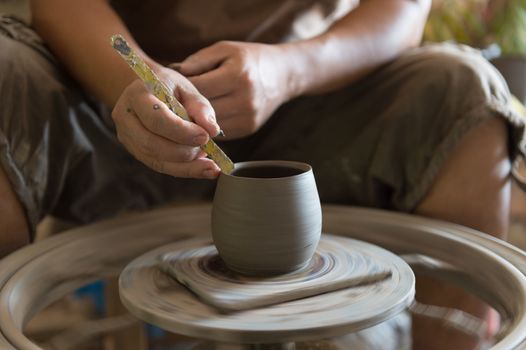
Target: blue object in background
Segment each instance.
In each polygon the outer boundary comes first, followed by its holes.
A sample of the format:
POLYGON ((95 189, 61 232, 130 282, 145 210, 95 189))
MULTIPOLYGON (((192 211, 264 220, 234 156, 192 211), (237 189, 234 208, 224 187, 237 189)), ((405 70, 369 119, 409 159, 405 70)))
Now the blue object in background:
POLYGON ((96 315, 99 317, 104 317, 106 314, 106 304, 104 294, 106 283, 103 279, 98 281, 94 282, 87 285, 78 289, 74 292, 74 296, 78 298, 87 298, 91 301, 95 308, 96 315))

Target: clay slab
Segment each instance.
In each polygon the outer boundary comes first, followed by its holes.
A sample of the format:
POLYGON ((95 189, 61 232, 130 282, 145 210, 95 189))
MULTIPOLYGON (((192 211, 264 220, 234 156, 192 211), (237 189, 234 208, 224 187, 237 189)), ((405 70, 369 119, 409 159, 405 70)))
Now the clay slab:
POLYGON ((194 248, 179 249, 161 256, 160 268, 197 295, 206 303, 224 311, 247 310, 312 296, 346 288, 378 282, 390 276, 391 270, 386 261, 378 258, 378 252, 371 249, 372 245, 348 238, 323 235, 315 254, 307 266, 295 272, 267 278, 245 276, 231 271, 220 258, 215 247, 208 244, 208 240, 196 241, 194 248))

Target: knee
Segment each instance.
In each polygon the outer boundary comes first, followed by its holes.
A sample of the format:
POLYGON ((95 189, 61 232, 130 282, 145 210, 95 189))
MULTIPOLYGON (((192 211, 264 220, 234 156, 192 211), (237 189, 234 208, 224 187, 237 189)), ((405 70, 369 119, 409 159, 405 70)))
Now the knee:
POLYGON ((444 97, 467 109, 474 108, 478 105, 491 103, 506 104, 509 98, 509 91, 505 81, 495 67, 482 57, 478 51, 467 47, 448 44, 423 46, 409 54, 407 58, 413 61, 413 72, 420 87, 413 90, 425 94, 432 94, 436 97, 444 97))
POLYGON ((67 97, 66 90, 62 82, 60 73, 54 62, 47 55, 43 47, 32 46, 30 42, 25 43, 0 34, 0 132, 9 140, 20 137, 21 132, 27 135, 38 132, 37 128, 42 128, 42 121, 47 121, 51 115, 56 118, 56 110, 52 110, 58 100, 62 100, 67 97))
POLYGON ((58 88, 59 84, 54 84, 56 72, 56 69, 53 64, 43 46, 41 48, 39 43, 23 42, 4 35, 0 34, 0 101, 4 104, 9 104, 13 101, 19 101, 23 96, 32 92, 38 94, 42 89, 51 86, 58 88))
POLYGON ((16 82, 15 78, 23 72, 25 76, 30 66, 28 62, 34 54, 31 52, 32 50, 16 40, 0 34, 0 46, 3 50, 0 50, 0 67, 1 71, 0 78, 3 84, 8 83, 11 81, 16 82))

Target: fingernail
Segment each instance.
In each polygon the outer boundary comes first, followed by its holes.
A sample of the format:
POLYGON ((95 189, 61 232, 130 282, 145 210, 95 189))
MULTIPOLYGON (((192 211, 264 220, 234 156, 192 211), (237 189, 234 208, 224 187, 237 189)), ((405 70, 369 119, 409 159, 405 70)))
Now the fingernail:
POLYGON ((207 118, 207 119, 210 123, 216 125, 217 127, 217 122, 215 116, 211 114, 208 114, 206 118, 207 118))
POLYGON ((215 136, 221 135, 222 131, 220 127, 215 120, 214 120, 212 124, 214 128, 215 134, 215 136))
POLYGON ((195 145, 204 145, 208 140, 208 136, 206 135, 200 135, 193 138, 193 141, 195 145))
POLYGON ((214 137, 219 135, 220 133, 220 128, 218 124, 217 123, 215 116, 212 114, 208 114, 206 117, 207 121, 211 124, 212 124, 215 130, 215 134, 213 135, 214 137))
POLYGON ((213 169, 208 169, 203 172, 203 176, 206 178, 208 178, 212 179, 217 177, 217 171, 213 169))

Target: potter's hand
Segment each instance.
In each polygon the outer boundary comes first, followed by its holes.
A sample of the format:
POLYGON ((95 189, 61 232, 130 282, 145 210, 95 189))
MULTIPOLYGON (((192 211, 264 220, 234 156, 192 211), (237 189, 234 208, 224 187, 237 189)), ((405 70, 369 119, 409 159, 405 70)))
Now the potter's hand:
POLYGON ((125 89, 119 98, 113 110, 112 116, 116 126, 118 140, 140 161, 156 171, 178 177, 205 178, 216 178, 221 170, 213 161, 207 158, 205 153, 198 147, 207 142, 211 136, 216 136, 219 132, 219 128, 215 120, 215 113, 209 102, 196 89, 188 80, 175 71, 164 68, 158 74, 160 78, 174 92, 175 96, 184 106, 195 123, 186 121, 177 116, 164 104, 149 92, 142 81, 136 80, 125 89))
POLYGON ((255 133, 281 104, 290 98, 286 68, 280 46, 250 43, 230 42, 219 42, 188 57, 181 65, 180 70, 211 103, 216 112, 218 121, 224 131, 228 139, 243 137, 255 133))

